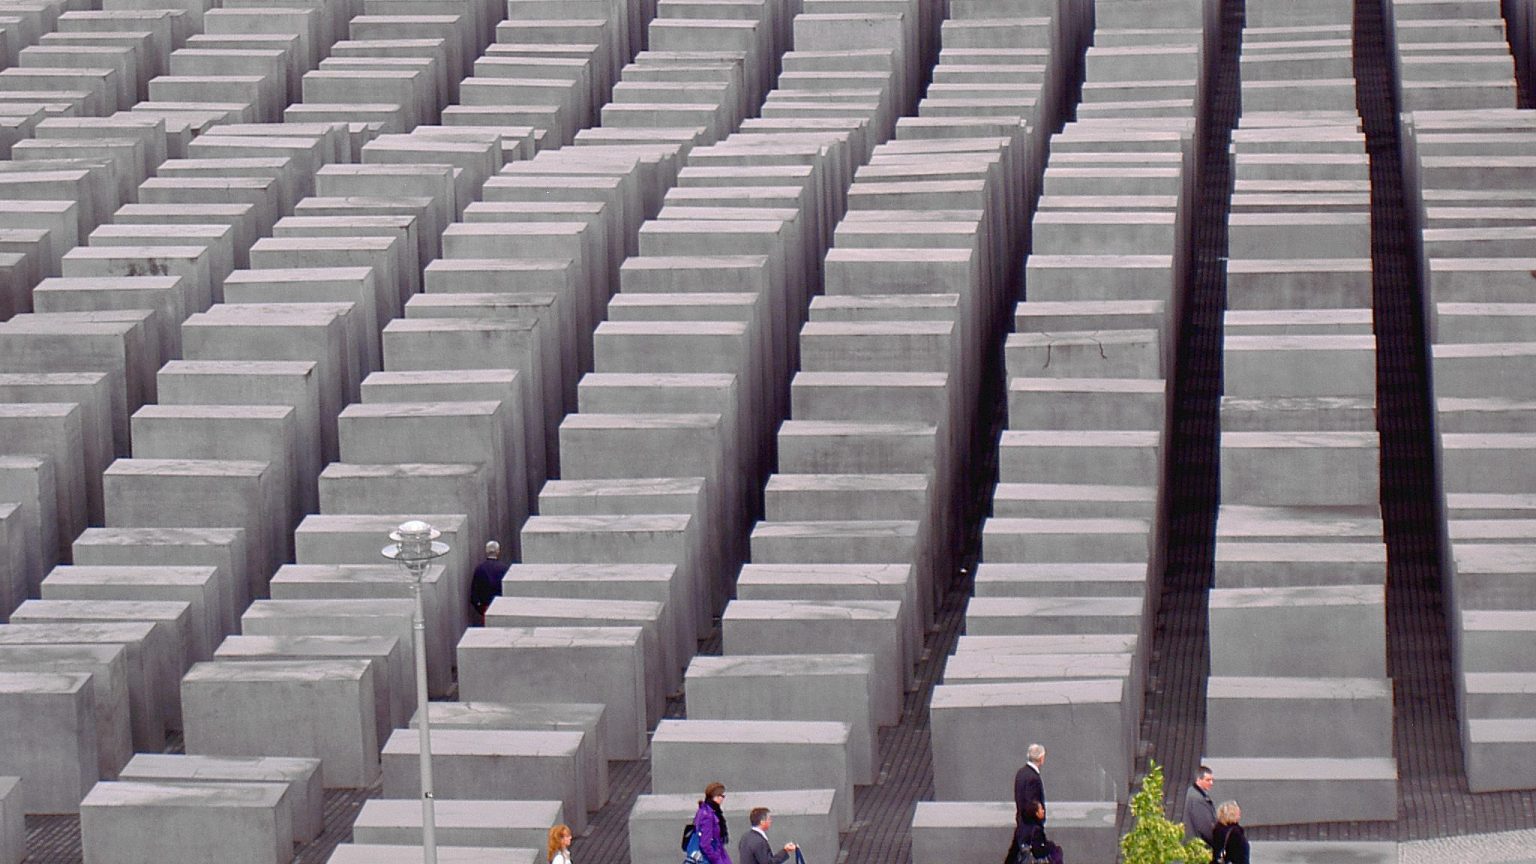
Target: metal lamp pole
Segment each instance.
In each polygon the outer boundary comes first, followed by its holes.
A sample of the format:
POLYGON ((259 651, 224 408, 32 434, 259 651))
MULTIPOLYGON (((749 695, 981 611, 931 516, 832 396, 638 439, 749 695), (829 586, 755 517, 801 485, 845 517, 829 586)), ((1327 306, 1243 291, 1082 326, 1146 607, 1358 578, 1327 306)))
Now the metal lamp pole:
POLYGON ((431 759, 430 726, 427 685, 424 610, 421 582, 425 571, 432 561, 448 553, 449 545, 436 540, 442 533, 420 519, 404 522, 387 536, 394 542, 382 550, 383 556, 399 564, 411 575, 414 603, 413 626, 419 737, 420 782, 422 798, 423 832, 423 864, 437 864, 435 828, 435 810, 431 759))

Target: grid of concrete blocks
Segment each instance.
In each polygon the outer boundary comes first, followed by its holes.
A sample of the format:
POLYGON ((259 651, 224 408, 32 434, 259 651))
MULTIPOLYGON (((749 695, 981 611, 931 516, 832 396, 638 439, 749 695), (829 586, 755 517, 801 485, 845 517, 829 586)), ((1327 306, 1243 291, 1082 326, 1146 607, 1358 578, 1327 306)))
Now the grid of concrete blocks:
MULTIPOLYGON (((930 702, 935 795, 911 816, 913 864, 951 860, 956 834, 1002 849, 1012 825, 1011 778, 1027 742, 1051 746, 1051 831, 1087 860, 1113 860, 1133 776, 1160 557, 1161 483, 1203 102, 1220 17, 1213 0, 23 0, 0 1, 0 553, 0 864, 25 857, 24 814, 79 814, 83 859, 284 864, 323 831, 325 790, 379 786, 330 862, 419 860, 422 839, 411 576, 379 556, 388 532, 409 518, 430 521, 452 550, 423 574, 427 684, 443 860, 543 862, 547 829, 563 821, 580 836, 609 799, 608 760, 650 760, 651 787, 627 813, 630 861, 668 860, 706 782, 726 782, 732 825, 763 804, 814 861, 836 861, 859 788, 879 781, 879 730, 898 721, 958 546, 983 362, 1001 346, 1008 373, 1008 428, 965 631, 930 702), (513 563, 482 627, 469 627, 468 581, 488 539, 513 563), (722 655, 694 656, 718 622, 722 655), (661 719, 680 690, 688 719, 661 719)), ((1216 583, 1211 596, 1207 758, 1257 823, 1391 819, 1396 814, 1371 325, 1369 165, 1354 101, 1350 5, 1326 0, 1248 0, 1230 230, 1216 583)), ((1532 4, 1441 0, 1392 0, 1403 130, 1425 257, 1468 779, 1474 790, 1536 787, 1531 570, 1530 356, 1531 114, 1515 110, 1512 53, 1531 54, 1532 4)))

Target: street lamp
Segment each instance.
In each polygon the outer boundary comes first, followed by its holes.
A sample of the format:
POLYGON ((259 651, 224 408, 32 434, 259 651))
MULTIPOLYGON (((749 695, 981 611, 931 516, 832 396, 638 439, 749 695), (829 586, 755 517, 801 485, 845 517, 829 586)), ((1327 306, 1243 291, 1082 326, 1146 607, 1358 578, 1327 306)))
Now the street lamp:
POLYGON ((414 601, 413 627, 418 719, 420 740, 419 751, 423 823, 423 864, 437 864, 434 799, 431 760, 430 727, 427 685, 424 610, 421 586, 423 574, 432 561, 447 554, 450 546, 436 540, 442 533, 422 520, 409 520, 388 535, 394 543, 382 548, 382 555, 400 565, 410 574, 414 601))

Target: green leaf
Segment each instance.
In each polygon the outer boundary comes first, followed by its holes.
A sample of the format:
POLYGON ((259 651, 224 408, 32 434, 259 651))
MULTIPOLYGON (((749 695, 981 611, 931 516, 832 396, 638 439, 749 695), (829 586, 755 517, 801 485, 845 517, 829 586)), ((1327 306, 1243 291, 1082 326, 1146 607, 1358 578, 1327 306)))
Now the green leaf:
POLYGON ((1130 832, 1121 839, 1121 848, 1124 864, 1210 864, 1211 854, 1209 847, 1198 838, 1185 842, 1183 826, 1168 819, 1162 808, 1164 783, 1163 769, 1153 760, 1138 792, 1131 797, 1130 806, 1135 822, 1130 832))

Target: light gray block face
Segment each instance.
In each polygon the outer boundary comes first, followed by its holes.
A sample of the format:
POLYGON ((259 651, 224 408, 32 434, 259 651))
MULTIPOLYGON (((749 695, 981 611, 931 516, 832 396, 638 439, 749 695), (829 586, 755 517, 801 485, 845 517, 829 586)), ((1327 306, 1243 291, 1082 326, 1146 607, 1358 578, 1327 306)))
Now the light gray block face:
POLYGON ((1280 676, 1385 678, 1385 599, 1383 586, 1336 586, 1320 588, 1213 589, 1210 600, 1211 670, 1212 676, 1280 676))
POLYGON ((710 575, 701 572, 695 551, 696 520, 689 514, 646 514, 618 516, 537 516, 527 521, 522 536, 524 562, 539 564, 632 562, 638 564, 663 564, 675 566, 688 592, 699 600, 693 605, 696 633, 708 628, 712 604, 706 601, 710 575))
POLYGON ((331 636, 279 635, 275 636, 233 635, 225 638, 213 655, 215 660, 236 662, 247 661, 324 659, 330 658, 367 659, 373 668, 376 730, 379 740, 386 739, 391 730, 408 719, 415 704, 415 681, 410 658, 411 646, 403 643, 398 636, 331 636))
MULTIPOLYGON (((607 802, 609 793, 607 746, 606 707, 598 703, 553 702, 547 703, 533 702, 505 703, 457 702, 432 702, 430 709, 433 728, 493 729, 535 731, 578 731, 583 735, 578 755, 582 768, 588 810, 594 812, 607 802)), ((411 716, 410 725, 416 729, 420 714, 411 716)))
POLYGON ((1124 707, 1125 685, 1120 680, 1091 679, 1079 681, 949 685, 936 686, 931 708, 936 798, 948 801, 1010 800, 1013 780, 1029 743, 1042 743, 1058 768, 1051 772, 1051 799, 1112 802, 1123 798, 1130 771, 1131 727, 1136 721, 1124 707))
POLYGON ((162 634, 153 622, 93 622, 62 625, 53 623, 25 625, 13 622, 0 630, 0 646, 103 646, 123 649, 127 677, 134 749, 153 751, 163 749, 165 738, 165 709, 160 700, 162 677, 169 679, 175 674, 171 668, 158 665, 162 634))
MULTIPOLYGON (((959 834, 969 838, 966 844, 985 849, 1007 849, 1015 828, 1015 803, 1009 801, 971 802, 918 801, 912 820, 912 864, 943 864, 953 859, 955 838, 959 834)), ((1048 809, 1051 839, 1085 860, 1114 861, 1119 852, 1116 808, 1112 802, 1059 801, 1053 793, 1048 809)))
POLYGON ((1223 542, 1216 545, 1215 588, 1264 588, 1319 587, 1334 585, 1385 585, 1388 550, 1381 543, 1223 542))
POLYGON ((1290 335, 1246 336, 1234 335, 1223 339, 1224 395, 1240 398, 1302 396, 1357 396, 1375 398, 1375 340, 1373 336, 1290 335))
MULTIPOLYGON (((54 508, 60 521, 57 532, 57 555, 64 556, 68 537, 76 535, 86 527, 88 501, 85 465, 80 457, 82 436, 78 406, 59 403, 45 403, 34 405, 8 405, 0 408, 0 445, 8 456, 44 456, 50 462, 54 479, 54 508)), ((0 339, 0 351, 5 340, 0 339)))
POLYGON ((98 777, 98 759, 91 673, 0 672, 0 724, 13 731, 7 736, 14 742, 0 753, 0 776, 19 777, 25 785, 25 811, 30 814, 75 813, 98 777))
POLYGON ((1290 824, 1298 821, 1315 822, 1351 821, 1368 819, 1395 820, 1398 814, 1397 783, 1398 773, 1395 761, 1389 758, 1338 759, 1298 758, 1294 754, 1279 758, 1229 758, 1207 757, 1202 760, 1221 780, 1223 797, 1242 802, 1244 823, 1255 824, 1290 824))
MULTIPOLYGON (((582 833, 587 825, 582 774, 577 755, 582 736, 581 732, 443 729, 433 730, 431 740, 435 795, 447 799, 514 801, 558 800, 574 833, 582 833)), ((397 730, 383 748, 384 797, 420 799, 419 736, 417 730, 397 730)))
POLYGON ((874 716, 879 725, 892 725, 899 719, 907 675, 900 602, 877 600, 798 601, 794 600, 733 600, 728 604, 721 621, 723 650, 726 655, 802 653, 807 654, 835 654, 864 653, 874 656, 874 716))
POLYGON ((1010 377, 1094 378, 1159 378, 1162 374, 1163 348, 1155 330, 1133 330, 1105 332, 1016 333, 1009 336, 1005 346, 1007 368, 1010 377))
POLYGON ((210 782, 229 783, 285 784, 289 788, 284 802, 291 814, 290 820, 296 843, 310 842, 324 830, 323 788, 320 782, 320 762, 316 759, 264 757, 189 756, 185 755, 138 753, 126 766, 121 776, 123 780, 186 784, 210 782))
POLYGON ((1161 474, 1161 430, 1135 431, 1077 430, 1017 431, 1009 430, 1002 433, 999 455, 1001 479, 1012 482, 1105 484, 1119 482, 1143 486, 1155 486, 1161 474))
MULTIPOLYGON (((760 806, 769 808, 773 818, 772 837, 779 842, 794 839, 808 859, 831 860, 838 856, 840 816, 836 803, 837 792, 833 789, 796 789, 792 791, 758 791, 730 786, 723 810, 729 826, 745 825, 751 809, 760 806)), ((679 826, 690 822, 696 812, 703 786, 691 793, 639 795, 629 815, 630 861, 667 861, 677 847, 679 826)))
POLYGON ((60 552, 58 541, 59 525, 52 459, 29 456, 0 456, 0 499, 14 503, 18 511, 11 517, 17 520, 16 526, 29 538, 28 542, 15 542, 14 548, 21 553, 16 565, 21 568, 13 577, 17 593, 11 595, 11 609, 24 597, 59 560, 60 552))
POLYGON ((292 859, 293 833, 287 799, 289 787, 282 783, 207 783, 191 785, 125 781, 97 785, 81 805, 81 837, 85 860, 98 864, 129 858, 133 860, 178 860, 191 862, 248 861, 258 864, 285 864, 292 859))
POLYGON ((848 725, 851 781, 859 786, 873 784, 877 765, 877 730, 872 707, 874 656, 866 654, 784 655, 697 657, 690 663, 686 684, 690 719, 750 720, 764 718, 842 722, 848 725))
POLYGON ((1392 754, 1392 685, 1389 679, 1213 677, 1208 682, 1206 753, 1213 756, 1260 757, 1305 751, 1320 758, 1390 758, 1392 754), (1331 730, 1325 737, 1314 734, 1319 727, 1331 730))
POLYGON ((1399 860, 1399 844, 1387 842, 1293 841, 1254 841, 1250 846, 1253 856, 1262 856, 1262 860, 1279 864, 1326 864, 1326 862, 1344 860, 1360 862, 1360 864, 1389 864, 1399 860))
POLYGON ((643 664, 646 671, 646 722, 647 729, 660 719, 667 695, 675 685, 681 661, 674 653, 674 644, 670 634, 661 633, 664 605, 655 602, 593 599, 583 600, 529 597, 519 598, 497 597, 486 611, 486 627, 589 626, 641 627, 642 633, 643 664))
POLYGON ((975 597, 968 604, 966 616, 966 632, 978 636, 1039 635, 1137 634, 1145 614, 1146 605, 1143 597, 975 597))
POLYGON ((1375 432, 1224 432, 1222 436, 1222 501, 1233 504, 1323 506, 1368 506, 1380 501, 1379 438, 1375 432))
POLYGON ((20 777, 0 777, 0 860, 8 864, 20 864, 27 855, 27 836, 24 817, 23 794, 20 777))
POLYGON ((487 370, 440 370, 375 372, 364 381, 360 392, 365 403, 425 401, 498 401, 503 406, 507 481, 509 489, 524 490, 525 510, 535 499, 543 479, 542 468, 542 452, 535 454, 525 444, 526 418, 519 419, 524 376, 512 369, 487 370))
MULTIPOLYGON (((414 598, 413 580, 403 569, 382 560, 379 565, 286 565, 274 575, 271 585, 273 600, 320 601, 377 600, 393 599, 410 601, 414 598)), ((452 662, 453 646, 459 632, 459 609, 464 603, 460 591, 449 584, 443 567, 430 564, 423 573, 421 583, 427 655, 429 691, 439 692, 439 688, 446 689, 452 662)), ((396 686, 386 677, 377 684, 385 689, 381 695, 387 699, 396 686)), ((406 654, 414 650, 412 642, 403 646, 406 654)), ((406 688, 414 693, 414 678, 406 688)))
POLYGON ((55 568, 43 582, 42 592, 44 600, 98 600, 184 602, 188 604, 189 661, 211 658, 213 647, 226 633, 222 625, 223 611, 227 605, 225 597, 231 586, 219 580, 220 572, 216 567, 142 567, 67 565, 55 568))
POLYGON ((154 689, 151 698, 159 703, 165 731, 180 728, 180 696, 176 681, 186 667, 191 646, 189 603, 179 601, 29 600, 12 613, 11 622, 39 624, 55 627, 68 623, 95 623, 104 624, 147 623, 152 627, 146 643, 145 664, 153 668, 154 689))
POLYGON ((1046 519, 993 517, 983 525, 983 558, 988 561, 1009 562, 1054 563, 1080 561, 1096 561, 1112 563, 1146 563, 1151 557, 1151 522, 1145 519, 1063 518, 1046 519))
MULTIPOLYGON (((440 864, 540 864, 546 857, 543 847, 519 848, 439 846, 437 852, 440 864)), ((326 864, 415 864, 423 855, 422 846, 351 843, 338 845, 326 864)))
POLYGON ((99 777, 113 779, 133 754, 134 746, 130 704, 128 651, 125 646, 105 644, 12 645, 0 643, 0 671, 19 672, 77 673, 90 675, 97 744, 99 777))
POLYGON ((983 563, 976 567, 974 597, 1019 597, 1088 596, 1143 597, 1147 589, 1147 567, 1133 563, 1109 564, 1081 563, 1030 564, 1010 563, 983 563))
POLYGON ((72 543, 73 561, 79 566, 203 566, 219 568, 219 582, 228 586, 221 599, 228 605, 223 609, 225 633, 235 632, 240 614, 244 609, 249 576, 242 529, 194 528, 89 528, 72 543))
MULTIPOLYGON (((476 846, 488 848, 539 848, 546 843, 550 827, 563 821, 561 804, 557 801, 482 801, 445 799, 434 802, 436 835, 440 843, 449 846, 476 846)), ((417 801, 376 799, 365 802, 353 823, 353 841, 362 844, 410 845, 421 842, 422 807, 417 801)))
POLYGON ((372 676, 369 661, 335 659, 323 661, 214 662, 195 665, 182 680, 188 752, 199 755, 288 756, 321 759, 322 783, 328 788, 355 788, 373 783, 379 773, 372 676))
POLYGON ((1521 755, 1536 738, 1536 723, 1527 718, 1472 719, 1467 721, 1464 736, 1469 787, 1477 791, 1495 791, 1529 788, 1532 772, 1521 755))
MULTIPOLYGON (((1536 571, 1536 561, 1526 543, 1474 542, 1453 541, 1453 557, 1454 561, 1452 590, 1460 609, 1530 609, 1534 604, 1531 574, 1536 571)), ((1493 534, 1504 528, 1515 528, 1525 520, 1499 520, 1451 522, 1463 526, 1463 533, 1473 533, 1473 529, 1484 529, 1493 534)))
MULTIPOLYGON (((506 597, 545 597, 577 599, 604 599, 657 602, 664 605, 664 631, 673 634, 676 658, 687 658, 696 652, 696 628, 693 609, 696 601, 679 575, 677 566, 662 564, 647 565, 625 564, 512 564, 503 578, 502 595, 506 597)), ((540 508, 546 512, 555 511, 566 502, 545 499, 540 508)), ((590 503, 590 498, 575 496, 568 502, 573 506, 582 506, 582 502, 590 503)), ((563 481, 553 481, 545 487, 563 485, 563 481)))
POLYGON ((529 628, 491 627, 470 629, 459 642, 460 695, 464 700, 507 703, 546 701, 551 694, 606 706, 607 750, 611 759, 637 759, 644 750, 646 675, 644 664, 643 631, 640 627, 537 627, 529 628))
POLYGON ((1360 308, 1370 308, 1372 290, 1369 258, 1348 259, 1234 259, 1227 262, 1228 309, 1360 308))
POLYGON ((838 792, 834 804, 844 825, 852 818, 852 783, 849 777, 848 728, 844 723, 821 721, 672 720, 662 720, 652 737, 652 790, 659 793, 683 793, 717 781, 734 790, 781 790, 830 788, 838 792))
POLYGON ((345 462, 363 464, 391 464, 405 462, 440 462, 484 465, 490 483, 489 530, 484 536, 510 544, 514 527, 506 505, 508 494, 506 475, 498 469, 506 463, 503 405, 493 402, 428 402, 349 405, 338 419, 340 454, 345 462))
POLYGON ((116 527, 147 528, 238 528, 244 531, 246 560, 251 564, 248 597, 266 597, 266 580, 276 568, 277 549, 274 513, 266 508, 277 490, 269 463, 231 460, 157 459, 119 459, 104 474, 104 490, 108 503, 108 520, 116 527))

